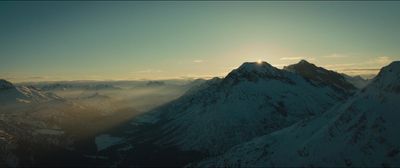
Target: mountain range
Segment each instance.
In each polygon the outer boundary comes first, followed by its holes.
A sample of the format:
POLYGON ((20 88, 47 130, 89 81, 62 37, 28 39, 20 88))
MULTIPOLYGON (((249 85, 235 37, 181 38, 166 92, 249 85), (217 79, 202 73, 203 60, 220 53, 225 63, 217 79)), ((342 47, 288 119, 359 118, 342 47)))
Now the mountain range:
MULTIPOLYGON (((296 64, 287 66, 282 69, 276 68, 265 62, 260 63, 250 62, 244 63, 238 68, 230 72, 225 78, 214 78, 188 90, 184 95, 173 101, 135 118, 129 125, 124 125, 108 134, 120 139, 117 143, 109 145, 104 151, 112 153, 133 146, 140 145, 139 140, 143 143, 158 146, 157 150, 165 152, 172 149, 180 151, 193 151, 201 153, 201 160, 197 155, 188 162, 198 161, 191 164, 198 166, 237 166, 238 162, 246 162, 238 156, 243 155, 243 150, 237 151, 235 149, 264 137, 274 135, 289 129, 310 125, 314 128, 318 129, 336 116, 338 110, 355 98, 364 90, 370 88, 381 75, 377 76, 367 87, 356 86, 352 77, 322 68, 303 60, 296 64), (322 117, 327 120, 317 120, 322 117), (316 126, 314 122, 321 124, 316 126)), ((308 130, 301 130, 296 136, 289 133, 289 137, 282 136, 283 140, 277 139, 273 142, 283 142, 282 146, 295 146, 298 142, 294 140, 299 137, 309 138, 308 130)), ((267 164, 261 160, 257 163, 250 158, 263 158, 257 155, 249 155, 248 166, 262 166, 266 165, 273 166, 286 165, 278 163, 267 164)), ((315 165, 337 165, 333 162, 323 163, 311 161, 307 164, 294 163, 288 166, 302 165, 306 166, 315 165)), ((268 150, 264 145, 253 148, 244 147, 247 153, 255 152, 262 149, 268 150)), ((137 152, 128 152, 124 151, 122 155, 126 157, 136 156, 137 152)), ((124 166, 132 162, 120 163, 124 166)), ((351 163, 355 165, 364 165, 362 164, 351 163)), ((288 159, 282 156, 282 160, 288 159)), ((390 65, 390 67, 399 65, 390 65)), ((285 152, 281 152, 283 156, 285 152)), ((356 160, 352 162, 360 162, 356 160)))
POLYGON ((290 66, 285 70, 278 69, 265 62, 259 63, 244 63, 238 68, 234 70, 222 79, 215 78, 207 82, 194 92, 187 94, 172 102, 158 108, 137 119, 140 124, 148 122, 159 125, 160 133, 158 142, 161 146, 170 143, 184 150, 195 150, 213 154, 221 153, 236 144, 247 141, 258 136, 282 129, 302 119, 320 114, 336 103, 345 100, 355 92, 356 88, 344 79, 340 74, 322 69, 318 69, 312 64, 302 60, 299 64, 290 66), (309 69, 302 69, 305 67, 312 67, 309 69), (311 75, 306 72, 316 73, 311 75))
POLYGON ((209 159, 200 163, 201 166, 255 167, 262 166, 281 167, 302 166, 306 167, 321 166, 326 167, 335 166, 344 167, 348 166, 357 167, 396 167, 400 165, 400 137, 398 133, 400 115, 398 110, 400 106, 400 62, 396 61, 381 69, 378 75, 366 87, 361 90, 354 96, 342 103, 334 106, 322 115, 313 118, 300 121, 286 128, 267 135, 261 136, 242 144, 237 145, 221 156, 209 159))
MULTIPOLYGON (((97 146, 97 151, 86 151, 90 156, 78 159, 87 162, 113 166, 160 166, 233 167, 330 166, 400 166, 400 138, 397 134, 400 125, 396 121, 400 119, 397 113, 400 102, 400 62, 396 61, 383 68, 375 78, 368 80, 339 73, 315 65, 304 60, 294 64, 281 69, 276 68, 266 62, 246 62, 222 78, 213 78, 209 80, 194 81, 190 88, 182 96, 96 135, 91 142, 97 146), (151 162, 156 159, 159 163, 151 162)), ((4 104, 40 104, 50 108, 49 102, 71 103, 62 98, 31 86, 15 86, 9 82, 2 80, 0 84, 0 98, 4 104)), ((96 92, 80 99, 110 99, 100 94, 96 92)), ((12 132, 0 131, 0 135, 11 142, 12 132)))

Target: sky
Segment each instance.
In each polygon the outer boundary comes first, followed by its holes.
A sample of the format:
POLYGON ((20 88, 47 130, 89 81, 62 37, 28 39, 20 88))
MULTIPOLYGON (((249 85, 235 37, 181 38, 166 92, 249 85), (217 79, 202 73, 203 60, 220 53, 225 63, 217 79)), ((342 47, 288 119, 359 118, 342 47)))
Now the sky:
POLYGON ((352 75, 365 75, 376 74, 380 68, 395 60, 400 60, 400 2, 341 2, 337 1, 325 2, 270 2, 266 1, 248 2, 237 1, 209 2, 175 2, 171 1, 157 2, 148 2, 126 1, 114 2, 102 1, 98 2, 77 1, 73 2, 0 2, 0 77, 15 82, 65 80, 126 80, 212 77, 225 75, 245 62, 262 60, 280 68, 303 59, 322 67, 352 75))

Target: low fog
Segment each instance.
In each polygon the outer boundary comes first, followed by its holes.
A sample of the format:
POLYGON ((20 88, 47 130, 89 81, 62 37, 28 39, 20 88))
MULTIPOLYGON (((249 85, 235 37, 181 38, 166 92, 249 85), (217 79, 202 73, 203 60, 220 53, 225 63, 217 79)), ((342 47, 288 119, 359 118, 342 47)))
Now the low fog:
MULTIPOLYGON (((64 122, 65 128, 76 135, 83 137, 88 137, 111 128, 116 125, 128 121, 138 115, 146 112, 163 104, 173 100, 181 96, 191 87, 200 83, 199 81, 183 80, 168 80, 164 81, 80 81, 58 82, 26 83, 20 85, 30 85, 45 92, 54 94, 60 97, 66 101, 74 105, 76 107, 65 107, 66 113, 71 116, 71 120, 64 122), (76 124, 80 121, 82 123, 76 124)), ((39 109, 40 113, 44 113, 45 109, 39 109)), ((52 112, 55 108, 47 108, 52 112)))
MULTIPOLYGON (((35 161, 28 158, 35 156, 36 159, 41 160, 40 157, 48 157, 60 150, 66 153, 65 149, 78 150, 97 150, 94 144, 94 138, 101 133, 128 122, 137 116, 173 100, 184 94, 188 89, 197 85, 203 82, 203 80, 167 80, 163 81, 80 81, 21 83, 14 84, 4 81, 7 85, 2 88, 2 93, 0 96, 0 126, 5 129, 0 132, 0 136, 5 140, 0 142, 4 148, 0 149, 1 157, 0 163, 5 162, 14 162, 19 165, 30 164, 35 161)), ((7 163, 7 165, 12 165, 15 163, 7 163)))

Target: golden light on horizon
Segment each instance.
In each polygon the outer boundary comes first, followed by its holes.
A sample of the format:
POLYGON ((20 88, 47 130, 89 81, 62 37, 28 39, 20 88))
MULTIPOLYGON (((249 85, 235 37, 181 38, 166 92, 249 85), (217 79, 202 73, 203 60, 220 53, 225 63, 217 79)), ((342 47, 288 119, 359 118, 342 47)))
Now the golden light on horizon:
POLYGON ((260 59, 258 59, 257 62, 257 64, 262 64, 262 60, 260 59))

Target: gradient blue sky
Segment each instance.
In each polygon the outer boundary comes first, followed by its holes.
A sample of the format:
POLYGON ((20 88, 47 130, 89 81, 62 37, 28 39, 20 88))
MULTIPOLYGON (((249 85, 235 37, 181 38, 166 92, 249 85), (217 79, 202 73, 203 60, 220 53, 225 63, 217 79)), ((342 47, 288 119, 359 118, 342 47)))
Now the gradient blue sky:
POLYGON ((135 2, 131 1, 113 2, 0 2, 0 77, 16 82, 25 81, 56 80, 97 80, 154 79, 222 76, 245 61, 264 60, 278 67, 297 62, 302 58, 324 67, 353 75, 358 74, 374 74, 378 69, 392 61, 400 59, 400 2, 135 2))

